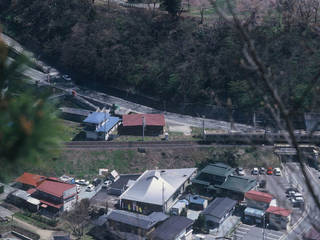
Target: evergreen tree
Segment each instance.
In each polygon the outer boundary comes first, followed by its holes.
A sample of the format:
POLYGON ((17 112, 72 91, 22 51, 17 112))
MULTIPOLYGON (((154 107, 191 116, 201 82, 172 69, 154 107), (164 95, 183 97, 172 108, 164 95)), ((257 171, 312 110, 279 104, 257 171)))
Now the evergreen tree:
POLYGON ((25 82, 26 78, 22 73, 27 63, 26 57, 20 56, 15 60, 9 61, 8 54, 8 47, 0 40, 0 170, 0 180, 2 181, 12 174, 19 173, 25 168, 39 163, 55 150, 55 146, 57 146, 60 126, 56 117, 54 109, 47 99, 47 95, 41 94, 31 89, 29 85, 25 82))
POLYGON ((174 17, 178 15, 178 14, 181 10, 181 0, 162 0, 161 5, 170 15, 174 16, 174 17))

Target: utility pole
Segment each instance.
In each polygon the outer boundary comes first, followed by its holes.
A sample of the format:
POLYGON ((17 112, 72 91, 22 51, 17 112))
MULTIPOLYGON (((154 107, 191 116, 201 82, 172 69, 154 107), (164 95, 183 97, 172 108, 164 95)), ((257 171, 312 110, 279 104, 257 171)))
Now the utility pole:
POLYGON ((104 111, 104 140, 106 140, 106 108, 104 111))
POLYGON ((203 117, 202 123, 202 127, 203 141, 205 141, 205 115, 201 116, 203 117))
POLYGON ((256 114, 254 110, 253 115, 253 121, 254 129, 256 129, 256 114))
POLYGON ((142 116, 142 141, 144 141, 144 137, 145 125, 145 118, 146 117, 142 116))

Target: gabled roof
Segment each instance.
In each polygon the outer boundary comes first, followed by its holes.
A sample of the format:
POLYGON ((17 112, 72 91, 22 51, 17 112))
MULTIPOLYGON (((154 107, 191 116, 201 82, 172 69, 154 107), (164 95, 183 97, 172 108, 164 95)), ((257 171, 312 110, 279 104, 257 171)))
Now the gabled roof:
POLYGON ((36 187, 43 181, 47 178, 45 177, 40 175, 28 173, 29 172, 25 172, 25 173, 16 179, 15 181, 23 184, 30 185, 36 187))
POLYGON ((123 115, 123 123, 122 123, 124 127, 133 126, 141 126, 143 125, 143 121, 142 118, 144 117, 145 126, 165 126, 165 119, 163 114, 129 114, 127 115, 123 115))
POLYGON ((231 174, 234 170, 234 169, 227 165, 222 163, 214 163, 216 164, 211 164, 207 165, 204 169, 201 170, 201 173, 205 173, 213 175, 226 177, 227 176, 231 174))
POLYGON ((166 202, 176 191, 196 170, 196 168, 185 168, 181 169, 175 169, 153 170, 148 170, 143 173, 136 181, 133 185, 126 190, 119 198, 129 200, 141 202, 153 204, 162 206, 163 202, 166 202))
POLYGON ((237 201, 231 199, 226 197, 227 198, 222 198, 218 197, 208 205, 208 206, 203 212, 204 215, 208 215, 213 216, 217 223, 218 223, 232 208, 234 208, 237 203, 237 201))
POLYGON ((257 191, 253 190, 251 190, 245 193, 245 198, 256 201, 261 202, 270 203, 272 201, 273 197, 271 194, 257 191))
POLYGON ((293 212, 290 210, 279 207, 271 206, 265 211, 272 214, 279 215, 286 217, 290 215, 293 212))
POLYGON ((113 210, 109 213, 108 214, 107 219, 125 224, 143 229, 149 230, 151 228, 159 222, 166 220, 169 217, 161 212, 154 212, 147 216, 145 215, 130 212, 122 210, 113 210))
POLYGON ((238 192, 244 193, 250 190, 255 187, 257 183, 256 180, 256 179, 248 177, 238 176, 229 176, 225 182, 220 185, 215 185, 215 187, 233 191, 238 192))
POLYGON ((121 121, 120 118, 111 116, 108 117, 106 122, 100 125, 99 126, 96 130, 96 132, 109 132, 117 123, 121 121))
POLYGON ((58 197, 62 197, 64 192, 72 188, 74 188, 77 186, 74 184, 69 184, 61 182, 45 180, 45 181, 40 184, 37 188, 38 190, 49 194, 58 197))
POLYGON ((150 239, 155 240, 175 240, 184 230, 188 228, 193 224, 193 220, 180 216, 172 216, 164 222, 151 233, 150 238, 150 239))
POLYGON ((98 124, 104 121, 104 120, 109 118, 110 117, 109 113, 101 112, 92 112, 92 113, 88 115, 88 117, 82 122, 89 123, 98 124))

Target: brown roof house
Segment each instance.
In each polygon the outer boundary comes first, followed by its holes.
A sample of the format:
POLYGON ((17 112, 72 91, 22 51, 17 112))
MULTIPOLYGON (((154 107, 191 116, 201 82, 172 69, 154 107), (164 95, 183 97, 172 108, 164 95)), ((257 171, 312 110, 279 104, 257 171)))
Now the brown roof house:
POLYGON ((273 227, 280 229, 278 230, 283 229, 288 230, 291 219, 291 215, 292 211, 290 210, 279 207, 274 206, 270 206, 266 211, 268 217, 269 225, 273 227))
POLYGON ((123 135, 142 135, 143 129, 144 127, 144 134, 147 136, 157 136, 163 134, 164 129, 165 125, 165 119, 163 114, 130 114, 126 115, 123 115, 122 120, 122 124, 118 129, 119 133, 123 135))

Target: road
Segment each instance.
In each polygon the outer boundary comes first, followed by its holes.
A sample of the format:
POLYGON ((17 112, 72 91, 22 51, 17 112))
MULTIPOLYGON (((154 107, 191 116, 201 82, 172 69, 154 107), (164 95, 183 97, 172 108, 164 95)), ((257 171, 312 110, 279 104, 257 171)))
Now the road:
MULTIPOLYGON (((290 174, 298 183, 301 186, 303 195, 305 200, 305 210, 304 215, 300 219, 291 229, 288 234, 287 239, 292 240, 301 238, 304 232, 306 232, 312 225, 320 227, 320 209, 317 208, 314 200, 311 194, 308 190, 303 176, 298 163, 287 163, 285 166, 290 174)), ((307 176, 309 177, 311 185, 312 185, 316 195, 318 196, 318 199, 320 199, 320 194, 318 174, 308 167, 306 167, 307 172, 307 176)))
MULTIPOLYGON (((202 128, 204 120, 205 124, 205 128, 212 129, 230 130, 232 125, 228 122, 204 118, 194 117, 191 116, 168 112, 164 112, 156 109, 132 102, 100 92, 83 88, 74 84, 75 83, 70 83, 68 87, 58 82, 55 86, 64 91, 70 93, 72 89, 77 90, 77 95, 81 97, 85 97, 105 103, 106 105, 115 104, 121 108, 125 110, 133 111, 139 113, 164 113, 166 120, 169 124, 178 125, 183 125, 195 127, 202 128)), ((31 56, 32 61, 33 61, 40 65, 44 68, 49 69, 55 69, 42 62, 35 59, 32 53, 25 51, 23 47, 17 42, 8 36, 1 34, 3 40, 10 46, 14 48, 17 52, 26 54, 27 56, 31 56)), ((25 72, 25 75, 31 78, 33 82, 37 81, 41 84, 50 85, 47 81, 47 74, 41 72, 32 68, 28 67, 25 72)), ((248 125, 240 124, 234 124, 235 129, 244 131, 249 130, 254 128, 248 125)))

